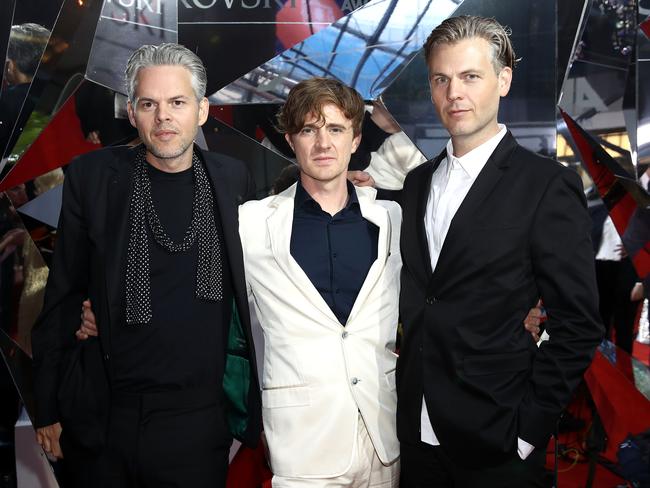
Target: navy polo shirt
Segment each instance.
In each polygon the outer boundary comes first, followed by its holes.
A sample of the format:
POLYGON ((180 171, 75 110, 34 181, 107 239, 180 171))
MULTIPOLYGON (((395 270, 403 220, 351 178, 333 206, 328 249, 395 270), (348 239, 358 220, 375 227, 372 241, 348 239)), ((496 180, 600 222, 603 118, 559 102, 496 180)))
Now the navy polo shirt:
POLYGON ((333 216, 322 210, 319 204, 308 194, 299 181, 296 190, 290 250, 292 256, 301 267, 342 325, 346 323, 355 301, 371 266, 377 258, 377 251, 379 230, 377 226, 363 218, 355 190, 352 184, 348 182, 348 201, 345 207, 333 216))

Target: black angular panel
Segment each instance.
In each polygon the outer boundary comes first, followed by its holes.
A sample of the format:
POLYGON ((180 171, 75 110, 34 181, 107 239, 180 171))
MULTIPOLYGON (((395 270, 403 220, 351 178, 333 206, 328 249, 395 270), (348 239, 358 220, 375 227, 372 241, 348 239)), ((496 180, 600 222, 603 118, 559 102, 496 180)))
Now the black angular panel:
POLYGON ((98 22, 86 71, 87 78, 120 93, 125 93, 124 80, 124 70, 128 59, 134 50, 145 44, 177 43, 177 0, 136 1, 128 0, 105 0, 98 22))

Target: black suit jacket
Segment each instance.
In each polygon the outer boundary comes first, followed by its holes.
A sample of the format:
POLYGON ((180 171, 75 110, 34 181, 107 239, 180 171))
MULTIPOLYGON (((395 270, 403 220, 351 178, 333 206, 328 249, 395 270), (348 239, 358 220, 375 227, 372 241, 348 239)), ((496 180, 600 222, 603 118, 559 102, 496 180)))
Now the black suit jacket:
POLYGON ((432 274, 424 223, 425 210, 432 174, 446 154, 409 172, 402 191, 403 218, 401 248, 404 262, 401 278, 400 311, 404 335, 397 367, 398 407, 398 436, 402 442, 417 443, 420 439, 420 411, 424 392, 433 429, 445 451, 458 463, 479 467, 497 463, 516 452, 517 436, 543 450, 559 415, 582 376, 603 333, 598 313, 589 219, 579 176, 556 162, 525 150, 508 132, 488 160, 452 220, 435 270, 432 274), (541 295, 549 314, 547 326, 551 339, 538 348, 522 324, 525 316, 541 295))
MULTIPOLYGON (((35 425, 39 428, 62 420, 62 409, 69 413, 68 426, 82 446, 96 446, 101 443, 101 425, 106 419, 110 401, 108 384, 111 370, 110 325, 125 323, 125 291, 124 284, 129 233, 128 226, 135 149, 123 146, 99 150, 80 157, 67 168, 55 251, 46 289, 43 310, 32 331, 32 342, 34 366, 34 389, 36 404, 35 425), (91 299, 100 332, 99 338, 79 343, 74 334, 80 323, 80 305, 87 296, 91 299), (84 368, 84 377, 71 380, 71 376, 79 375, 84 368), (62 395, 60 389, 65 382, 67 391, 62 395), (90 398, 74 398, 82 395, 90 398)), ((203 152, 196 148, 203 159, 213 187, 216 207, 222 223, 224 243, 231 271, 234 297, 247 345, 252 374, 248 396, 249 423, 243 439, 250 445, 256 445, 259 436, 261 420, 259 390, 245 285, 242 249, 238 232, 238 207, 253 191, 252 179, 243 164, 224 156, 203 152)))

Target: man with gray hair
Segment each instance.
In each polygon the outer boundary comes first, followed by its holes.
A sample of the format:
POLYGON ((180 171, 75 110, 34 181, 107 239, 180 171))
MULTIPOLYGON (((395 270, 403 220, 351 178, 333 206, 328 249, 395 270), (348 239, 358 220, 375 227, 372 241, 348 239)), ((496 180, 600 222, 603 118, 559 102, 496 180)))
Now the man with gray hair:
POLYGON ((42 312, 32 334, 34 356, 37 439, 47 453, 66 459, 74 486, 93 487, 169 486, 206 487, 224 486, 232 434, 254 447, 260 432, 259 394, 237 221, 237 206, 253 192, 250 175, 241 163, 201 151, 194 143, 197 132, 208 116, 205 69, 196 54, 177 44, 141 47, 129 59, 126 70, 129 120, 137 128, 142 145, 107 148, 80 157, 67 169, 57 243, 42 312), (92 304, 101 334, 85 341, 76 340, 80 304, 87 296, 92 304))
POLYGON ((451 136, 444 153, 408 173, 403 190, 402 259, 400 310, 404 335, 397 367, 397 430, 401 445, 402 487, 474 487, 515 488, 545 486, 545 449, 560 412, 566 407, 604 332, 599 320, 590 232, 591 226, 579 176, 559 163, 525 150, 497 119, 500 100, 509 91, 516 59, 507 31, 494 19, 471 16, 449 18, 433 30, 425 45, 431 97, 440 120, 451 136), (540 295, 548 312, 546 327, 551 337, 539 347, 519 325, 540 295))

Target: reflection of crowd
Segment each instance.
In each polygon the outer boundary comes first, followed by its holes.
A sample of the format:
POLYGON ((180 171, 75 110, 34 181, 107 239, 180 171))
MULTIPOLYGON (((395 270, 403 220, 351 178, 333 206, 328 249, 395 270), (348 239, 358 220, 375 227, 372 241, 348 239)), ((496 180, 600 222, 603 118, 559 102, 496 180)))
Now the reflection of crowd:
POLYGON ((32 23, 11 26, 7 55, 4 68, 6 84, 0 96, 0 151, 4 152, 7 147, 12 147, 20 135, 19 131, 12 136, 14 126, 21 127, 33 109, 35 102, 27 96, 35 73, 48 42, 50 35, 50 31, 40 25, 32 23))

